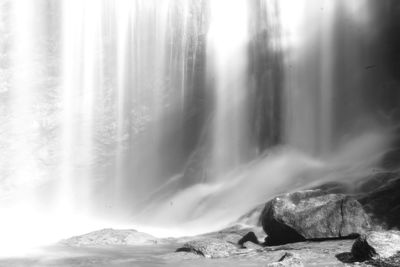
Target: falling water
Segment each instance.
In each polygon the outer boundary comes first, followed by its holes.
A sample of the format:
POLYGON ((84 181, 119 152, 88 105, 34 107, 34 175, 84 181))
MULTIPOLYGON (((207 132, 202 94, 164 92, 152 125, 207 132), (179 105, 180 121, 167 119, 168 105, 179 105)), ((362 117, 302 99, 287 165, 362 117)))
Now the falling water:
POLYGON ((230 169, 244 162, 249 145, 248 108, 247 71, 247 47, 249 39, 248 34, 248 14, 246 1, 240 0, 230 1, 210 1, 210 8, 211 12, 208 36, 208 44, 207 51, 209 55, 208 61, 209 75, 213 83, 214 91, 213 98, 215 102, 215 117, 213 123, 213 156, 212 163, 214 167, 215 176, 220 175, 230 169), (229 6, 230 11, 226 12, 226 6, 229 6))
POLYGON ((167 175, 176 167, 167 165, 166 153, 173 153, 172 157, 179 159, 183 144, 177 139, 166 142, 172 132, 179 138, 182 132, 186 93, 186 73, 189 69, 185 60, 189 49, 187 27, 188 5, 187 1, 161 1, 84 1, 64 1, 62 7, 63 61, 62 86, 62 149, 64 153, 59 196, 67 203, 76 202, 76 208, 83 209, 83 203, 90 205, 91 201, 100 198, 103 204, 114 212, 132 206, 129 202, 139 199, 155 185, 160 177, 167 175), (99 170, 99 164, 103 166, 104 175, 99 170), (74 201, 70 199, 74 194, 74 201))
MULTIPOLYGON (((144 217, 160 221, 172 229, 178 225, 186 226, 179 233, 184 234, 201 232, 222 227, 269 197, 280 192, 303 187, 316 181, 334 179, 351 182, 351 178, 362 177, 377 163, 378 156, 387 145, 385 134, 381 132, 375 116, 365 110, 365 103, 359 100, 369 95, 361 90, 358 94, 346 97, 342 96, 342 87, 353 90, 364 85, 363 81, 340 83, 342 74, 337 62, 344 55, 335 44, 349 37, 343 28, 340 10, 351 13, 361 9, 369 13, 367 1, 354 3, 323 1, 254 1, 252 5, 239 1, 230 1, 228 13, 224 1, 215 1, 210 4, 210 20, 208 32, 208 78, 213 91, 211 95, 215 105, 212 116, 212 135, 205 135, 212 140, 211 159, 204 159, 209 165, 193 164, 192 158, 183 177, 170 179, 169 183, 176 183, 182 179, 190 179, 192 174, 206 170, 192 186, 181 186, 166 198, 157 199, 145 212, 144 217), (265 142, 271 145, 264 151, 255 145, 257 136, 256 130, 267 134, 261 138, 272 138, 265 142), (342 118, 339 111, 350 104, 355 112, 349 112, 342 118), (252 149, 260 153, 257 158, 248 154, 252 149), (257 105, 271 105, 266 108, 253 108, 257 105), (261 125, 256 123, 259 117, 264 121, 261 125), (273 126, 282 128, 278 130, 267 129, 273 126), (276 132, 281 132, 281 137, 276 139, 276 132), (348 125, 339 125, 343 121, 347 121, 348 125), (249 14, 257 18, 250 20, 249 14), (265 60, 260 64, 259 57, 265 60)), ((350 71, 363 78, 370 74, 360 72, 364 63, 359 54, 355 52, 351 55, 346 55, 350 71)), ((344 26, 350 29, 369 26, 370 20, 353 20, 344 26)), ((355 38, 350 42, 353 47, 362 47, 362 41, 355 38)), ((195 149, 193 159, 202 159, 198 154, 205 153, 195 149)), ((200 142, 203 150, 207 142, 200 142)), ((166 192, 156 191, 159 196, 166 192)))
MULTIPOLYGON (((384 30, 369 31, 387 12, 386 8, 369 0, 344 1, 298 0, 62 0, 0 0, 0 183, 1 211, 10 218, 3 224, 16 230, 28 229, 23 238, 46 240, 96 227, 103 218, 138 227, 156 222, 156 226, 168 226, 163 235, 196 233, 223 227, 251 208, 279 192, 303 187, 317 180, 332 178, 345 179, 348 169, 364 172, 377 164, 375 154, 385 149, 386 139, 379 113, 391 112, 397 104, 388 104, 397 86, 391 86, 381 98, 376 97, 375 91, 389 76, 389 64, 382 60, 380 36, 385 34, 384 30), (25 221, 31 217, 31 227, 14 223, 25 221), (381 62, 384 67, 373 70, 374 62, 381 62), (39 238, 47 232, 49 238, 39 238)), ((7 243, 14 235, 0 230, 7 243)))
MULTIPOLYGON (((293 23, 288 27, 287 31, 291 31, 291 40, 287 40, 287 45, 302 52, 289 57, 286 67, 287 79, 287 98, 288 103, 284 106, 289 110, 287 111, 286 128, 287 142, 302 149, 310 153, 318 153, 329 152, 333 125, 332 107, 334 86, 333 81, 334 56, 335 51, 333 50, 334 36, 333 28, 335 24, 335 13, 337 5, 331 1, 322 1, 318 4, 312 4, 302 1, 305 3, 299 4, 299 8, 308 8, 311 10, 315 9, 315 13, 311 19, 297 17, 293 23), (309 49, 306 44, 299 43, 304 41, 297 35, 305 30, 301 27, 306 27, 310 23, 314 23, 318 22, 310 35, 314 35, 315 44, 309 44, 315 49, 312 55, 301 49, 309 49), (310 71, 315 71, 315 74, 305 79, 310 71), (305 93, 296 93, 302 91, 305 93)), ((291 12, 282 16, 292 16, 291 12)))

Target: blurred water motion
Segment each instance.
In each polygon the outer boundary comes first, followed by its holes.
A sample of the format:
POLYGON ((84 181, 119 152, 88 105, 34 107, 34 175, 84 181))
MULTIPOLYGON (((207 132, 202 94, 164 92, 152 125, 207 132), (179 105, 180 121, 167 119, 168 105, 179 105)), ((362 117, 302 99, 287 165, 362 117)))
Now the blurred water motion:
POLYGON ((395 33, 399 25, 397 1, 346 0, 133 0, 0 0, 0 211, 5 218, 1 232, 7 250, 20 250, 21 242, 28 246, 46 242, 107 224, 156 227, 152 231, 163 236, 200 233, 224 226, 255 205, 282 191, 301 188, 321 179, 346 179, 350 176, 359 177, 373 168, 379 167, 380 157, 390 146, 390 131, 399 121, 399 39, 395 33))

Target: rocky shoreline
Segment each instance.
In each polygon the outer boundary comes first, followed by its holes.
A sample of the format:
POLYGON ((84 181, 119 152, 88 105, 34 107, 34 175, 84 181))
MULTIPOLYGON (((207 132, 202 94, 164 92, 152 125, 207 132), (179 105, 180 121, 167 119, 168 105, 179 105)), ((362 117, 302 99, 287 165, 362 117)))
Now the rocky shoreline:
POLYGON ((220 231, 192 237, 172 238, 159 238, 132 230, 123 230, 105 229, 61 241, 64 246, 105 246, 109 245, 130 246, 153 246, 168 245, 176 249, 159 257, 167 261, 197 261, 203 258, 212 260, 225 259, 262 263, 267 266, 400 266, 400 232, 392 229, 399 225, 396 214, 380 215, 385 211, 391 211, 400 205, 400 175, 393 173, 378 174, 365 180, 350 193, 337 188, 346 188, 331 184, 322 185, 318 188, 279 195, 240 218, 236 224, 220 231))

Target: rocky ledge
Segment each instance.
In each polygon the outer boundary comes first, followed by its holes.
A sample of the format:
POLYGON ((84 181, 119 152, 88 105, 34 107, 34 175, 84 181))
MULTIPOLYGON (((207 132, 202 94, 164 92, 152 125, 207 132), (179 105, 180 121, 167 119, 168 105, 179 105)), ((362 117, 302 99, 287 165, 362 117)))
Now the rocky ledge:
POLYGON ((116 246, 121 245, 125 246, 142 245, 152 245, 157 244, 160 240, 152 235, 136 231, 131 229, 127 230, 117 230, 109 228, 92 232, 60 241, 60 244, 65 245, 78 247, 103 246, 116 246))
MULTIPOLYGON (((376 231, 372 229, 382 229, 382 225, 373 224, 369 214, 364 209, 365 205, 369 208, 370 203, 366 202, 368 195, 358 192, 352 196, 340 193, 332 193, 324 190, 314 189, 280 195, 267 202, 262 208, 258 207, 248 214, 252 217, 258 216, 258 225, 265 231, 266 239, 261 239, 259 233, 249 232, 243 235, 235 242, 224 240, 199 240, 185 243, 182 247, 177 249, 178 253, 182 251, 194 253, 201 256, 212 258, 227 257, 236 259, 256 259, 268 264, 267 266, 348 266, 352 264, 359 266, 400 266, 400 234, 396 231, 376 231), (363 202, 359 202, 356 198, 361 198, 363 202)), ((376 201, 378 191, 374 190, 370 193, 376 201)), ((388 192, 380 187, 379 191, 388 192)), ((385 199, 390 198, 389 194, 385 195, 385 199)), ((375 200, 373 205, 377 205, 375 200)))
POLYGON ((71 246, 140 245, 166 245, 169 252, 160 256, 164 260, 171 262, 211 260, 217 264, 223 258, 225 266, 227 261, 239 266, 246 266, 250 263, 256 266, 377 266, 400 266, 400 231, 389 230, 388 226, 399 226, 400 222, 395 220, 396 216, 379 216, 381 211, 396 208, 399 204, 397 192, 400 192, 400 175, 392 175, 387 179, 373 179, 360 186, 358 191, 352 192, 340 192, 336 187, 335 192, 329 191, 329 186, 322 189, 307 190, 280 195, 257 207, 239 219, 236 225, 223 230, 194 237, 186 237, 175 239, 159 239, 147 234, 138 232, 134 230, 121 230, 105 229, 62 241, 62 244, 71 246), (383 218, 388 223, 381 223, 383 218), (373 189, 365 191, 365 187, 373 189))

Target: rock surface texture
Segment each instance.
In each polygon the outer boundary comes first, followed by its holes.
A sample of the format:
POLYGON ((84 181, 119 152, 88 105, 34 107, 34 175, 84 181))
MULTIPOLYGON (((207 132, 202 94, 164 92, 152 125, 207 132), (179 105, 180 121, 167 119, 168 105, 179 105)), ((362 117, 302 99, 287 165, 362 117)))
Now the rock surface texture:
POLYGON ((206 239, 201 239, 190 241, 186 243, 180 248, 175 251, 180 252, 191 252, 203 256, 207 258, 220 258, 227 257, 235 253, 239 249, 235 245, 229 242, 220 239, 214 238, 204 238, 206 239))
POLYGON ((136 231, 137 230, 117 230, 109 228, 110 229, 104 229, 88 233, 83 235, 77 236, 59 242, 64 245, 75 246, 98 246, 121 245, 153 245, 158 243, 158 239, 152 235, 136 231))
POLYGON ((392 257, 400 253, 400 231, 371 231, 359 237, 355 242, 352 247, 351 252, 354 258, 360 261, 364 261, 370 259, 383 259, 392 257))
POLYGON ((301 260, 298 255, 294 254, 290 252, 286 252, 281 258, 278 262, 270 263, 265 266, 270 267, 302 267, 304 266, 301 260))
POLYGON ((387 229, 400 228, 400 172, 379 172, 364 181, 360 182, 360 187, 359 191, 361 191, 360 195, 358 199, 365 209, 371 216, 375 225, 381 226, 387 229))
POLYGON ((359 235, 365 233, 370 227, 370 222, 369 218, 358 201, 351 197, 341 194, 327 194, 319 190, 309 190, 281 195, 267 202, 260 218, 264 231, 268 234, 267 245, 276 245, 307 240, 315 240, 350 237, 359 235))

